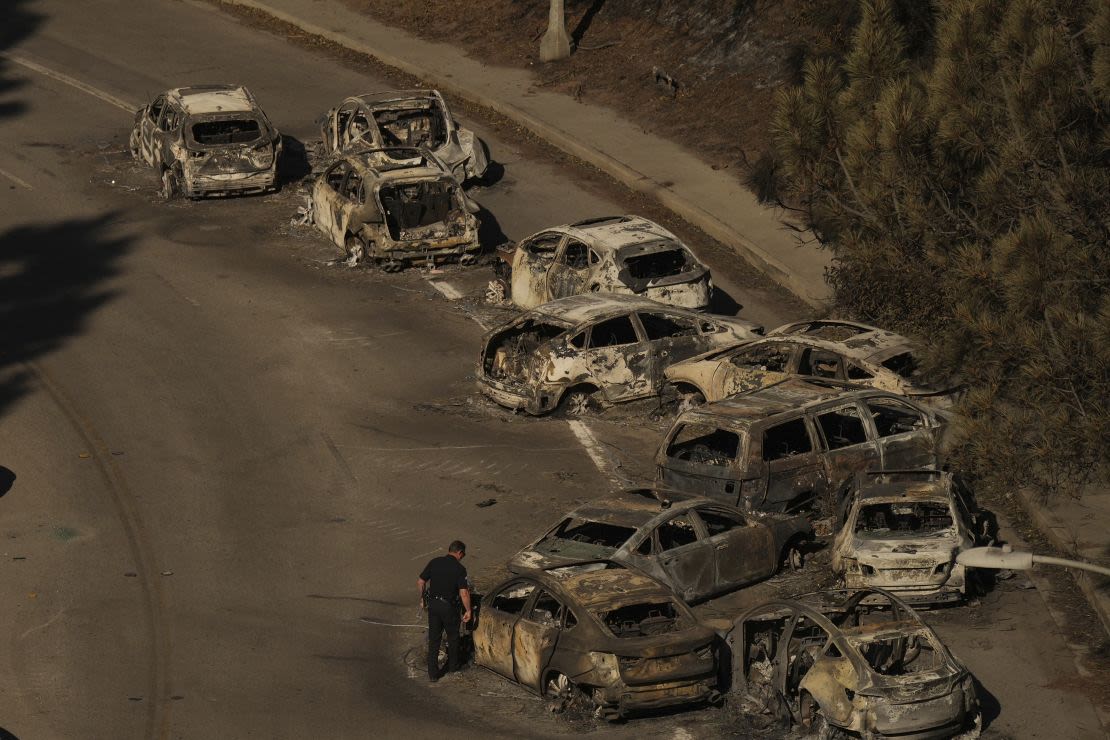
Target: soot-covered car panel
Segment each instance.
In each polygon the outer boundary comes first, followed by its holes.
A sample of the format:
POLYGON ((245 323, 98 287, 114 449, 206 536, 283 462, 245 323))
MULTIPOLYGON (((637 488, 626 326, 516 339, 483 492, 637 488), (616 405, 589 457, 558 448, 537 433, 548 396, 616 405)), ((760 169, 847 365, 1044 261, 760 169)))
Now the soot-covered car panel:
POLYGON ((712 290, 710 272, 675 235, 651 221, 637 216, 615 216, 588 220, 550 228, 522 240, 499 267, 510 301, 523 308, 532 308, 551 300, 585 293, 614 293, 639 296, 670 305, 700 310, 708 307, 712 290))
POLYGON ((746 513, 706 498, 689 498, 646 489, 628 491, 613 497, 598 500, 572 511, 544 535, 510 559, 509 568, 517 572, 590 558, 603 558, 626 563, 669 585, 676 594, 690 602, 767 578, 777 572, 784 562, 800 568, 802 547, 813 537, 812 527, 803 516, 746 513))
POLYGON ((595 562, 533 570, 500 583, 483 596, 473 634, 475 662, 543 696, 562 701, 581 691, 598 706, 600 715, 613 720, 634 711, 713 700, 717 695, 716 636, 712 629, 699 623, 686 605, 677 600, 664 586, 647 576, 611 562, 595 562))
POLYGON ((320 121, 323 153, 325 158, 353 148, 424 147, 441 159, 459 183, 483 177, 488 166, 488 158, 484 143, 470 131, 458 125, 439 92, 432 90, 401 90, 375 93, 347 98, 343 103, 327 112, 320 121))
POLYGON ((510 321, 485 336, 476 374, 482 391, 500 405, 534 414, 547 413, 563 402, 568 413, 580 414, 602 405, 652 396, 659 392, 664 378, 663 371, 671 363, 723 344, 755 337, 762 328, 740 319, 704 315, 632 296, 610 295, 580 295, 553 301, 510 321))
POLYGON ((268 191, 275 186, 278 160, 281 152, 281 138, 246 87, 227 85, 198 85, 172 89, 160 95, 137 111, 129 142, 131 154, 155 169, 160 179, 162 196, 168 199, 181 195, 192 197, 268 191))

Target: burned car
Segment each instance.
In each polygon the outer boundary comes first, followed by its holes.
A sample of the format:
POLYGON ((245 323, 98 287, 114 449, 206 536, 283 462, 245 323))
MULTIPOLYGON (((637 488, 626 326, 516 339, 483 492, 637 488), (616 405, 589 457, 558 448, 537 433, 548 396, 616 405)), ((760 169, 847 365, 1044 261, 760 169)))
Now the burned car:
POLYGON ((977 736, 982 723, 974 678, 909 606, 887 591, 872 589, 860 591, 827 591, 764 604, 748 611, 736 621, 726 641, 732 659, 732 691, 754 699, 767 709, 822 739, 848 732, 867 738, 892 737, 920 739, 977 736))
POLYGON ((278 161, 281 153, 281 138, 246 87, 231 85, 197 85, 168 90, 137 111, 129 140, 129 149, 133 157, 153 167, 159 175, 162 195, 166 200, 183 195, 193 198, 202 196, 265 192, 275 187, 278 161))
POLYGON ((849 492, 855 473, 871 469, 922 468, 937 467, 946 420, 942 413, 890 392, 826 380, 792 378, 721 401, 687 410, 677 417, 655 456, 658 486, 706 496, 752 510, 795 512, 816 504, 832 512, 849 492))
POLYGON ((773 330, 764 338, 690 359, 667 369, 667 378, 675 393, 680 409, 710 401, 717 401, 743 391, 768 385, 791 376, 813 377, 853 382, 913 397, 922 401, 950 401, 953 390, 935 388, 921 381, 913 348, 909 340, 897 334, 860 324, 841 322, 814 321, 790 325, 773 330))
POLYGON ((698 600, 770 577, 784 565, 796 569, 802 566, 805 549, 813 536, 812 527, 804 517, 762 513, 746 513, 707 498, 676 496, 656 490, 632 490, 613 497, 597 500, 572 511, 544 535, 514 556, 508 566, 515 572, 591 558, 613 559, 645 572, 667 585, 685 601, 698 600))
POLYGON ((488 168, 488 157, 485 144, 469 130, 458 125, 440 93, 434 90, 402 90, 381 92, 347 98, 338 106, 328 111, 319 121, 322 137, 321 158, 326 159, 353 148, 425 147, 443 161, 459 183, 482 178, 488 168))
POLYGON ((512 251, 501 251, 502 259, 495 267, 501 279, 490 284, 486 299, 495 302, 507 299, 521 308, 532 308, 551 300, 574 295, 600 292, 636 295, 670 305, 700 310, 708 307, 712 291, 710 272, 677 237, 654 222, 635 216, 615 216, 587 220, 548 229, 521 240, 512 251))
POLYGON ((568 415, 580 415, 605 405, 657 395, 669 364, 719 345, 757 336, 760 327, 739 319, 704 315, 632 296, 612 295, 583 295, 555 300, 507 322, 484 336, 476 374, 481 390, 499 405, 539 416, 561 405, 568 415))
POLYGON ((581 692, 596 704, 603 718, 618 719, 634 711, 717 700, 717 635, 712 629, 699 623, 690 610, 663 585, 643 574, 611 562, 593 562, 538 569, 502 582, 482 597, 473 637, 475 662, 554 702, 567 702, 581 692))
POLYGON ((962 601, 974 590, 972 574, 955 560, 961 550, 988 544, 996 537, 997 525, 990 513, 979 509, 969 491, 951 473, 932 470, 872 471, 857 476, 853 494, 848 498, 843 525, 835 538, 832 550, 832 568, 847 588, 880 587, 896 594, 907 602, 932 605, 962 601))
POLYGON ((343 250, 350 264, 372 259, 388 271, 397 271, 416 260, 430 264, 451 259, 467 264, 474 262, 479 249, 477 207, 462 191, 460 186, 437 158, 425 149, 404 148, 358 148, 344 153, 318 176, 312 186, 306 218, 343 250))

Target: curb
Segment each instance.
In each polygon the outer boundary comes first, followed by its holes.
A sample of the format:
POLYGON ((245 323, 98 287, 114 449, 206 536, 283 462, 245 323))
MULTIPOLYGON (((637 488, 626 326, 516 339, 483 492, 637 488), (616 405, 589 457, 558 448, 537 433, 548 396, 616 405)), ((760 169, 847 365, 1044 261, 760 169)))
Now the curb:
POLYGON ((235 5, 259 11, 351 50, 371 56, 387 65, 432 84, 436 88, 502 115, 553 146, 597 168, 631 189, 651 196, 678 216, 716 240, 730 247, 766 276, 812 308, 819 310, 827 309, 827 301, 812 296, 810 290, 774 256, 706 211, 626 164, 576 139, 557 127, 533 116, 511 104, 469 88, 450 79, 440 77, 420 65, 354 40, 343 34, 311 23, 283 11, 272 8, 261 0, 209 0, 217 5, 235 5))
MULTIPOLYGON (((1032 520, 1040 532, 1044 534, 1055 547, 1069 554, 1074 550, 1074 544, 1068 536, 1069 532, 1066 526, 1050 514, 1046 512, 1032 500, 1032 496, 1027 490, 1019 490, 1016 495, 1022 507, 1032 520)), ((1098 617, 1108 635, 1110 635, 1110 593, 1105 592, 1110 585, 1110 579, 1100 578, 1088 572, 1068 569, 1098 617)))

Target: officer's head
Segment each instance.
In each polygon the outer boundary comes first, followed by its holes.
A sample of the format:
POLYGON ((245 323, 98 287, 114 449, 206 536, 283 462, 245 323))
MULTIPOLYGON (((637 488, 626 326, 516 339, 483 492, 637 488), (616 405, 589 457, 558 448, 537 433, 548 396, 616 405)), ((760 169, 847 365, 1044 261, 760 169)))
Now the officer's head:
POLYGON ((448 546, 448 554, 460 560, 465 556, 466 545, 460 540, 455 540, 448 546))

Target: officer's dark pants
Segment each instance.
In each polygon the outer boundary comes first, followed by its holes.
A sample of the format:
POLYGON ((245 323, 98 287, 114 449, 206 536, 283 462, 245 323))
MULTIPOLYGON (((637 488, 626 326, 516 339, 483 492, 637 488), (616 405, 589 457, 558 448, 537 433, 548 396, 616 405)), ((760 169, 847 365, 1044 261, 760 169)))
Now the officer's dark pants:
POLYGON ((442 635, 445 631, 447 637, 447 650, 448 658, 447 671, 454 671, 458 669, 459 655, 460 614, 456 606, 444 600, 430 597, 427 602, 428 606, 428 671, 430 679, 435 680, 440 676, 438 661, 442 635))

